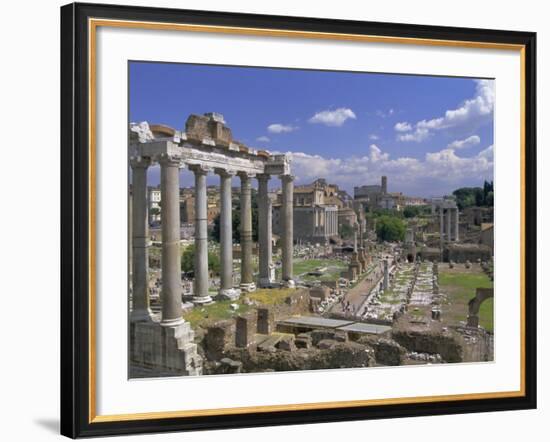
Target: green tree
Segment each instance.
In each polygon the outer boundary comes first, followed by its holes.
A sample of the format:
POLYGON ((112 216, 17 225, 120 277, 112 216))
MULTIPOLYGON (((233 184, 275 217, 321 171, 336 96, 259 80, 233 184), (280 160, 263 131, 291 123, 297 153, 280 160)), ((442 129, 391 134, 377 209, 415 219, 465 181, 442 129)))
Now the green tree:
POLYGON ((484 205, 489 206, 493 206, 493 200, 494 194, 493 181, 489 182, 488 181, 484 181, 483 192, 483 199, 484 205))
POLYGON ((483 201, 483 189, 479 187, 463 187, 465 188, 460 188, 453 191, 453 195, 455 196, 457 204, 460 210, 470 207, 478 205, 479 201, 481 205, 483 201))
MULTIPOLYGON (((235 200, 232 205, 232 221, 233 241, 238 243, 240 240, 240 200, 235 200)), ((251 199, 252 205, 252 231, 253 241, 258 241, 258 212, 257 193, 253 190, 251 199)), ((220 213, 214 218, 213 227, 211 231, 210 238, 219 243, 220 239, 220 213)))
POLYGON ((403 211, 403 216, 406 218, 413 218, 419 216, 422 211, 421 207, 415 206, 406 206, 403 211))
POLYGON ((340 224, 339 227, 339 234, 342 239, 352 239, 354 236, 354 228, 348 224, 340 224))
POLYGON ((406 227, 405 223, 397 217, 393 216, 383 215, 377 219, 376 228, 377 237, 381 241, 402 241, 404 238, 406 227))
MULTIPOLYGON (((190 244, 182 253, 181 262, 181 267, 182 271, 187 272, 194 271, 194 264, 195 246, 190 244)), ((217 274, 220 272, 220 260, 218 254, 210 251, 208 253, 208 266, 209 270, 217 274)))

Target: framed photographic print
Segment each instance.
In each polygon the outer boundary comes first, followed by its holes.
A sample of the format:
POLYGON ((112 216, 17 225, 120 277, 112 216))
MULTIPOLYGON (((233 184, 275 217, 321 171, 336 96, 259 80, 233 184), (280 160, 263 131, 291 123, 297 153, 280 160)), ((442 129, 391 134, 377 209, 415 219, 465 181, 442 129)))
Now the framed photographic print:
POLYGON ((61 7, 61 187, 62 205, 61 432, 72 437, 288 424, 535 408, 536 404, 536 245, 535 33, 89 4, 73 4, 61 7))

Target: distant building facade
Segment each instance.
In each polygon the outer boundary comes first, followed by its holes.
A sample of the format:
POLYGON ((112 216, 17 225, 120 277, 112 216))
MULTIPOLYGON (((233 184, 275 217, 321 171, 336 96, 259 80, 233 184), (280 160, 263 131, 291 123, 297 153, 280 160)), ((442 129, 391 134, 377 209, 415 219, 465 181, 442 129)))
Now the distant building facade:
POLYGON ((160 188, 156 187, 148 187, 148 206, 149 222, 150 224, 161 221, 161 192, 160 188))
MULTIPOLYGON (((331 237, 338 237, 339 207, 345 205, 339 197, 340 191, 337 185, 329 184, 323 179, 319 179, 310 184, 295 187, 293 199, 294 237, 296 241, 301 241, 315 243, 325 243, 329 241, 331 237)), ((273 233, 280 234, 282 228, 280 214, 281 202, 279 193, 277 200, 273 203, 273 233)))

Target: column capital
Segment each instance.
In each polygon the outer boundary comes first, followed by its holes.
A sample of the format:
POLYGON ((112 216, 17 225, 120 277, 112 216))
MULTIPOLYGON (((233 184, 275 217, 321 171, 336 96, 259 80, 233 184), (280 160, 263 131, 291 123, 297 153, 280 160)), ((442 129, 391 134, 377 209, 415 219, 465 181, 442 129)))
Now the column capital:
POLYGON ((159 157, 158 161, 161 166, 177 166, 179 167, 181 163, 181 158, 178 156, 171 155, 164 153, 159 156, 159 157))
POLYGON ((262 174, 257 174, 256 177, 258 181, 259 182, 263 182, 267 183, 271 177, 271 175, 269 174, 264 173, 262 174))
POLYGON ((223 178, 224 177, 233 177, 238 173, 234 170, 229 170, 221 168, 215 168, 213 172, 223 178))
POLYGON ((280 178, 283 182, 293 182, 295 178, 293 175, 285 174, 286 175, 281 175, 280 178))
POLYGON ((194 175, 202 175, 200 174, 207 175, 211 170, 211 168, 202 164, 190 164, 189 166, 188 164, 189 171, 190 170, 196 174, 194 175))
POLYGON ((245 181, 250 180, 250 179, 255 177, 256 175, 255 173, 238 171, 237 174, 241 180, 245 181))
POLYGON ((132 156, 129 161, 132 168, 132 169, 141 168, 146 168, 150 166, 151 164, 151 158, 147 157, 137 156, 132 156))

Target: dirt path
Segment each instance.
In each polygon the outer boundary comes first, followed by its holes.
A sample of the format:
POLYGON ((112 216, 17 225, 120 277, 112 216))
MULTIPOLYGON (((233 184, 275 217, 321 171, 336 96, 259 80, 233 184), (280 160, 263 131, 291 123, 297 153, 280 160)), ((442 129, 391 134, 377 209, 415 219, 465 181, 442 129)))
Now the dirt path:
POLYGON ((378 262, 375 267, 371 272, 364 276, 362 281, 361 281, 354 287, 348 291, 343 300, 343 303, 338 303, 333 306, 331 313, 353 315, 360 314, 367 297, 373 287, 375 287, 380 281, 383 276, 383 268, 378 262), (345 308, 348 304, 349 301, 349 309, 345 308))

